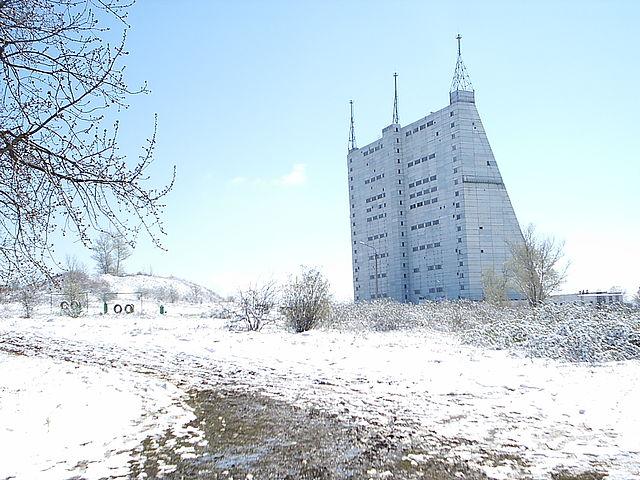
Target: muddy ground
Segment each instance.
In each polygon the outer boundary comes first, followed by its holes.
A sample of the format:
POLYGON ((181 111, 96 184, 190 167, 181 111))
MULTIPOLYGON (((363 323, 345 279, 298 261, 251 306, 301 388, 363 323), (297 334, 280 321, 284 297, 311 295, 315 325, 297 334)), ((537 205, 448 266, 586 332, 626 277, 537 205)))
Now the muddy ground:
POLYGON ((391 436, 382 436, 364 428, 341 424, 336 418, 316 410, 304 410, 260 395, 232 392, 196 391, 191 393, 189 402, 194 409, 197 418, 191 425, 204 432, 206 441, 196 446, 192 458, 181 458, 180 453, 191 446, 192 442, 174 438, 170 433, 159 439, 148 439, 135 454, 136 459, 131 465, 131 478, 138 478, 143 471, 149 478, 156 478, 161 474, 165 465, 175 465, 176 469, 163 475, 170 479, 284 479, 288 480, 377 478, 447 480, 452 479, 487 479, 485 475, 469 468, 463 463, 434 459, 418 462, 408 459, 406 455, 424 453, 410 446, 402 445, 391 436))

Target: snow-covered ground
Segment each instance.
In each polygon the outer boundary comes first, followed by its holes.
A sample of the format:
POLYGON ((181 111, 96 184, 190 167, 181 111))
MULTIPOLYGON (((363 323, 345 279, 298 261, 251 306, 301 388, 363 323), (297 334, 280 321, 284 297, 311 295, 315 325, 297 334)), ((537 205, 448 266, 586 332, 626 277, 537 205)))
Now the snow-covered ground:
MULTIPOLYGON (((223 320, 180 315, 181 306, 176 304, 167 316, 91 316, 74 319, 50 315, 29 319, 14 317, 0 319, 0 349, 25 353, 29 358, 3 356, 0 398, 1 403, 0 452, 13 451, 27 437, 36 439, 43 465, 58 458, 58 468, 68 468, 81 457, 66 454, 60 445, 68 441, 76 454, 82 443, 91 439, 91 459, 109 451, 125 451, 129 443, 171 423, 184 424, 190 412, 179 404, 181 388, 218 386, 257 391, 300 405, 311 405, 330 411, 346 421, 359 423, 423 445, 433 455, 464 458, 483 469, 492 478, 548 478, 556 470, 607 472, 610 479, 640 478, 640 362, 635 360, 602 364, 581 364, 526 358, 503 351, 495 351, 463 345, 454 337, 425 328, 398 332, 340 332, 328 330, 295 335, 277 328, 261 332, 230 332, 223 320), (55 443, 47 440, 50 418, 59 403, 72 400, 65 393, 73 390, 75 402, 84 405, 87 419, 103 408, 106 389, 127 407, 117 411, 114 422, 97 423, 93 436, 85 430, 66 429, 55 443), (158 416, 149 430, 139 421, 151 412, 164 410, 170 404, 179 410, 158 416), (17 417, 32 408, 37 413, 23 427, 17 417), (104 442, 121 431, 117 447, 104 442), (62 400, 46 401, 47 390, 62 400), (140 384, 148 390, 141 396, 140 384)), ((124 468, 125 458, 113 457, 95 472, 82 473, 88 478, 97 478, 108 468, 124 468)), ((16 470, 22 462, 15 460, 9 470, 0 462, 0 478, 18 472, 28 478, 28 470, 16 470)), ((54 425, 63 425, 69 409, 53 420, 54 425)))
POLYGON ((0 478, 33 479, 57 479, 74 477, 95 478, 126 476, 129 472, 129 463, 145 438, 171 430, 180 433, 180 429, 193 418, 193 414, 183 403, 184 392, 164 380, 123 370, 83 365, 47 358, 0 353, 0 450, 2 458, 0 465, 0 478))

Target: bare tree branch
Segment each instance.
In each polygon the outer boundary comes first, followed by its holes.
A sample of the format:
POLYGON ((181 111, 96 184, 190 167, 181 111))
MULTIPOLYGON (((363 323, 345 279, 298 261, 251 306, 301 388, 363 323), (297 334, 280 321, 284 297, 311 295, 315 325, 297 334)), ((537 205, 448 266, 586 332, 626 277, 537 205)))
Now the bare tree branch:
POLYGON ((50 277, 54 257, 51 235, 55 230, 71 234, 88 246, 93 232, 114 231, 131 243, 141 231, 146 232, 157 246, 162 247, 160 239, 165 234, 161 218, 164 207, 162 200, 171 189, 175 178, 175 166, 169 184, 159 189, 149 186, 147 171, 152 161, 156 142, 156 123, 137 160, 133 165, 117 150, 118 123, 105 127, 105 114, 114 109, 127 108, 126 100, 132 95, 148 92, 145 85, 138 89, 129 89, 124 80, 122 60, 126 54, 127 12, 132 3, 119 0, 5 0, 0 3, 0 63, 2 79, 0 97, 0 275, 6 278, 30 265, 50 277), (109 30, 114 26, 123 30, 118 42, 118 34, 109 30))

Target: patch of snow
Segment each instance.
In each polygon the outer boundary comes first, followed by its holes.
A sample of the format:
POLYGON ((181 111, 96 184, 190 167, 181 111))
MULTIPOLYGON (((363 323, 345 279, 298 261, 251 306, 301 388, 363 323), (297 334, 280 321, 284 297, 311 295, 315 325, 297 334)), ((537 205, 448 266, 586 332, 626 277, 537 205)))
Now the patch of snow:
POLYGON ((57 479, 78 476, 89 479, 128 475, 134 449, 138 448, 146 437, 160 434, 166 430, 178 428, 194 418, 193 414, 182 402, 183 392, 169 383, 151 377, 122 370, 75 364, 51 359, 0 353, 0 450, 2 457, 0 464, 0 478, 31 479, 57 479))

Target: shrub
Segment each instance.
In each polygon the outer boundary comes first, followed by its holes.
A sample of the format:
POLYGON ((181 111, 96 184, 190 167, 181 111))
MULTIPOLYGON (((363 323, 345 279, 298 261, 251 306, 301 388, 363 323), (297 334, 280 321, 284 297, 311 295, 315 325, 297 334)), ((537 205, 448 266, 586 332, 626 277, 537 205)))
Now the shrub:
POLYGON ((282 307, 282 311, 292 329, 297 333, 304 332, 314 328, 329 315, 331 304, 331 296, 329 290, 329 282, 316 268, 302 267, 300 273, 291 279, 284 289, 282 307))
POLYGON ((367 302, 333 305, 329 322, 332 327, 340 329, 377 331, 399 329, 426 328, 452 334, 465 343, 484 348, 520 350, 533 357, 543 357, 575 362, 598 362, 640 359, 640 311, 630 306, 616 305, 597 306, 574 304, 560 305, 546 304, 534 310, 523 306, 497 306, 484 302, 457 301, 452 302, 430 302, 419 305, 412 305, 389 302, 367 302))
POLYGON ((261 285, 254 285, 238 292, 238 306, 239 310, 236 316, 245 323, 248 331, 259 331, 269 319, 269 316, 275 305, 276 299, 276 286, 275 282, 268 282, 261 285))

